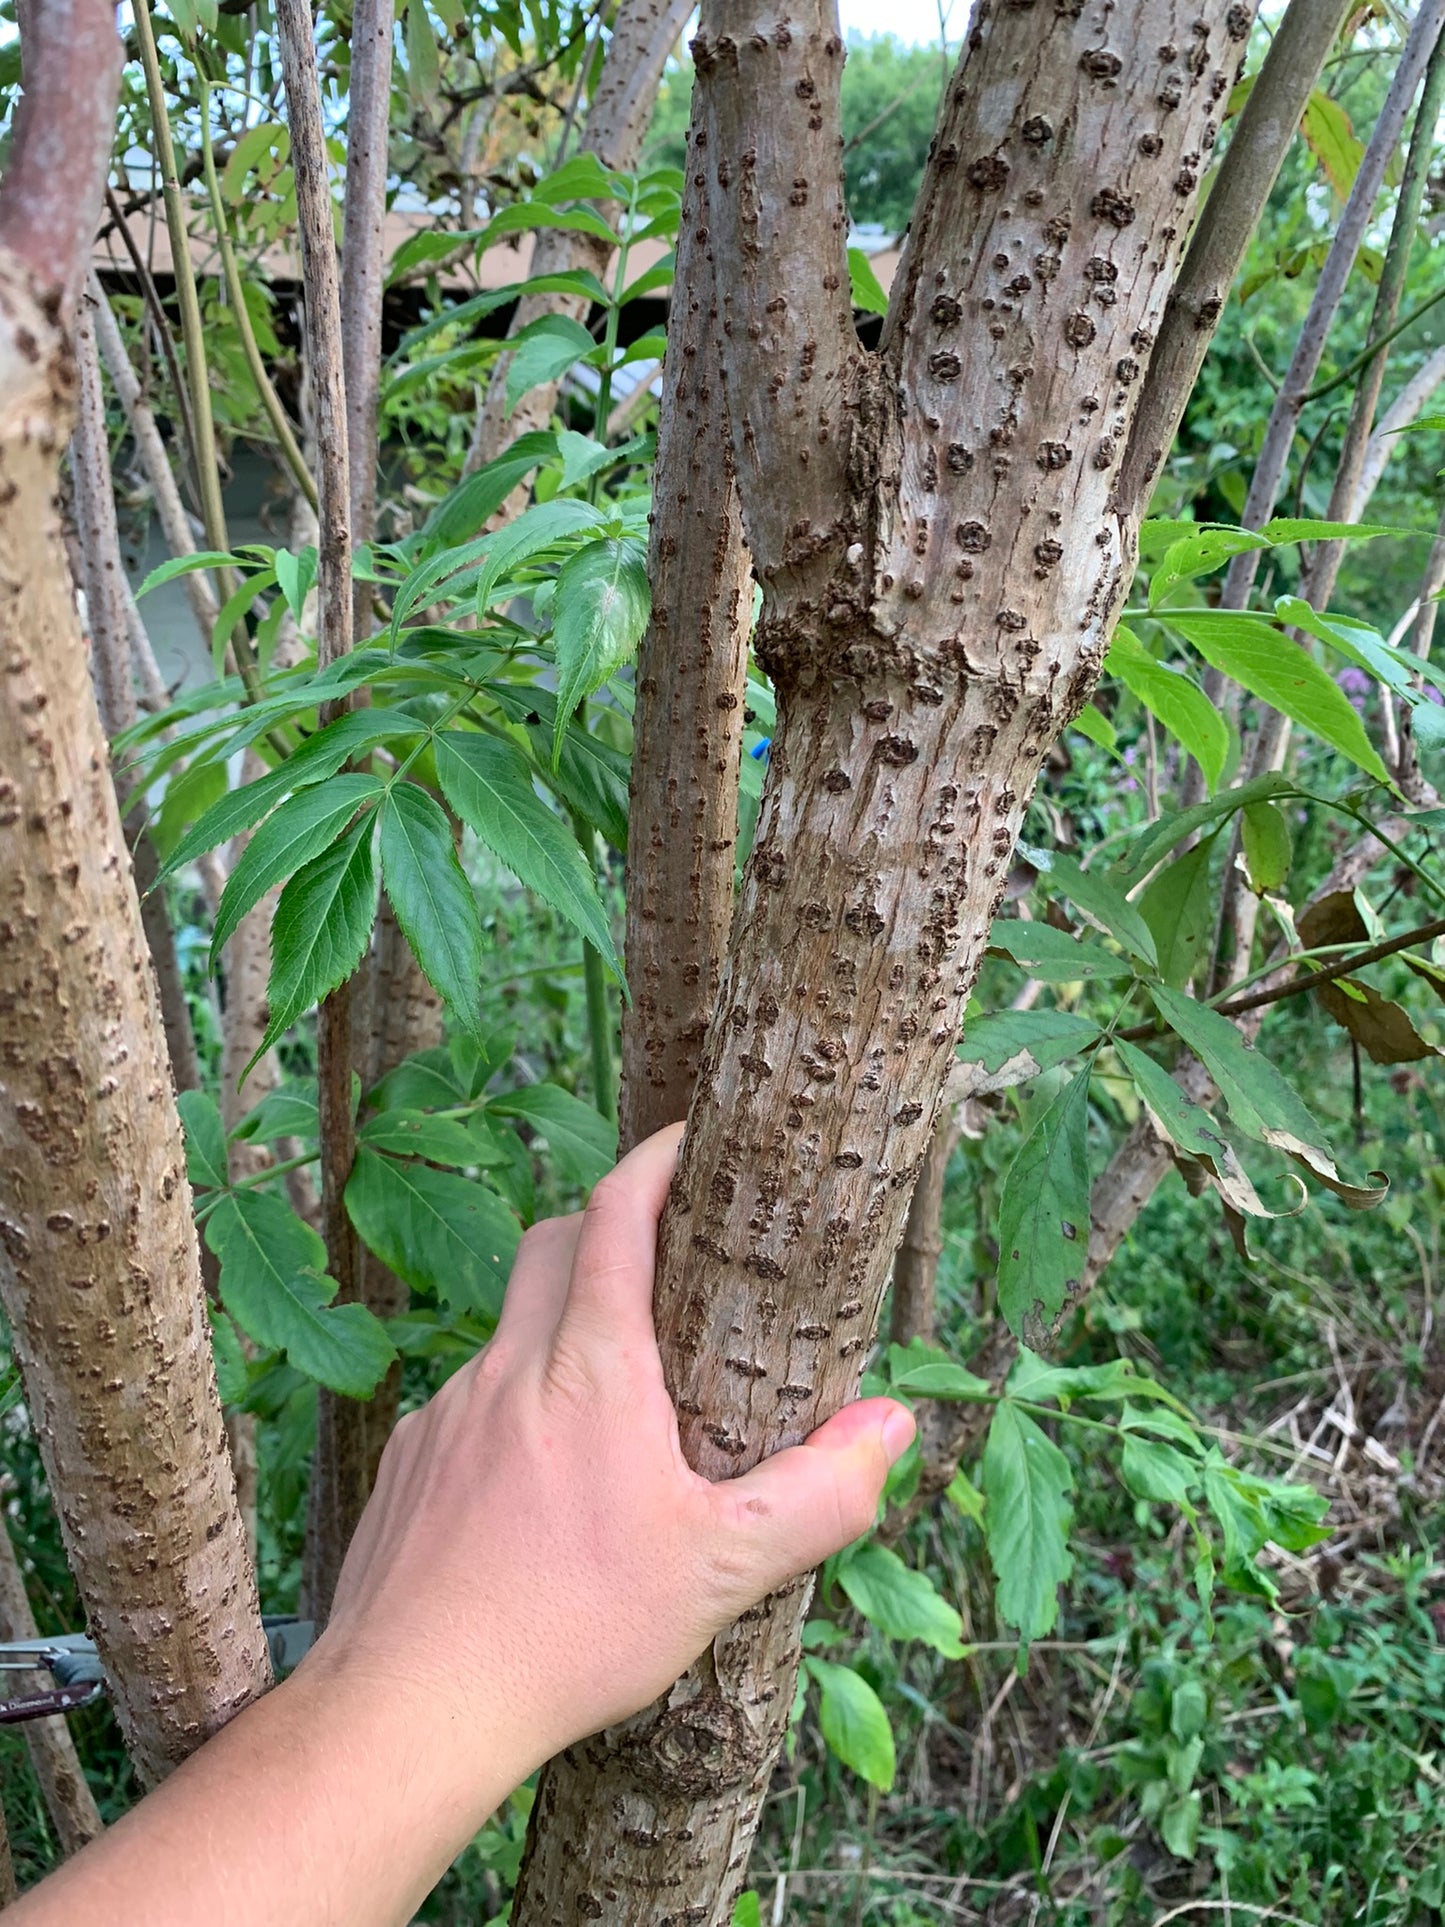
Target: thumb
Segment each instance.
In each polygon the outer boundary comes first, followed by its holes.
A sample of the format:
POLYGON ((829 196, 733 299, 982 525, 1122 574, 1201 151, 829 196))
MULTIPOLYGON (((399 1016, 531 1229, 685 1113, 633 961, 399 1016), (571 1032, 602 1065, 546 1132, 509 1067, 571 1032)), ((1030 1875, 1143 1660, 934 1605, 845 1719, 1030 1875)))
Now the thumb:
POLYGON ((848 1405, 799 1445, 777 1453, 740 1478, 714 1488, 719 1501, 727 1507, 733 1543, 727 1565, 748 1589, 740 1609, 815 1566, 870 1529, 890 1467, 907 1451, 917 1429, 911 1411, 892 1399, 873 1398, 848 1405))

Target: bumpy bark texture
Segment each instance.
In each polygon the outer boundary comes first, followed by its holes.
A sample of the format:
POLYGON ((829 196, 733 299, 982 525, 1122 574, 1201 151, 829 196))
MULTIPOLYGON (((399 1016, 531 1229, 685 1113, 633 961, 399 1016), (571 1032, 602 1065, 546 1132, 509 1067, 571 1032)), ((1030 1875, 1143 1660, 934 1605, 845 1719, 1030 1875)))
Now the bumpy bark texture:
POLYGON ((653 613, 638 656, 627 874, 626 959, 634 1001, 623 1014, 620 1137, 624 1149, 688 1112, 706 1030, 714 1012, 733 913, 739 770, 751 608, 750 567, 728 440, 715 290, 707 256, 706 189, 692 177, 684 201, 659 429, 649 556, 653 613))
POLYGON ((268 1683, 267 1653, 222 1430, 180 1132, 150 966, 61 542, 54 488, 74 390, 74 364, 53 320, 54 306, 12 253, 0 253, 0 679, 0 1222, 9 1262, 0 1277, 38 1439, 72 1564, 111 1683, 124 1734, 143 1779, 159 1778, 268 1683))
MULTIPOLYGON (((65 1854, 74 1853, 102 1832, 102 1821, 84 1773, 64 1714, 25 1722, 23 1732, 47 1813, 65 1854)), ((20 1562, 8 1532, 0 1525, 0 1641, 34 1640, 38 1631, 28 1596, 20 1562)), ((10 1673, 6 1674, 6 1693, 17 1695, 51 1689, 54 1683, 48 1674, 10 1673)))
MULTIPOLYGON (((611 31, 603 72, 590 108, 580 145, 614 170, 628 173, 637 167, 663 69, 694 8, 694 0, 621 0, 611 31)), ((469 470, 491 460, 522 433, 546 429, 556 400, 558 383, 541 383, 508 412, 504 385, 510 354, 499 356, 476 423, 466 463, 469 470)), ((529 270, 531 277, 585 269, 601 277, 606 273, 611 247, 596 236, 545 228, 537 233, 529 270)), ((525 296, 519 303, 509 331, 512 335, 546 314, 585 318, 588 304, 584 297, 548 294, 525 296)))
MULTIPOLYGON (((1088 697, 1132 566, 1136 524, 1113 500, 1114 475, 1207 155, 1253 18, 1249 6, 1141 0, 1126 22, 1109 3, 981 5, 942 114, 878 356, 858 349, 849 306, 837 107, 843 48, 831 7, 776 13, 752 0, 718 0, 694 44, 704 135, 690 166, 705 179, 719 289, 727 402, 747 536, 765 596, 756 645, 779 694, 779 721, 759 828, 660 1244, 655 1313, 687 1458, 710 1478, 730 1477, 803 1437, 853 1394, 1022 816, 1047 747, 1088 697)), ((630 1723, 569 1750, 544 1776, 513 1914, 518 1927, 599 1919, 645 1927, 726 1927, 786 1721, 809 1585, 799 1581, 728 1630, 665 1700, 630 1723)))

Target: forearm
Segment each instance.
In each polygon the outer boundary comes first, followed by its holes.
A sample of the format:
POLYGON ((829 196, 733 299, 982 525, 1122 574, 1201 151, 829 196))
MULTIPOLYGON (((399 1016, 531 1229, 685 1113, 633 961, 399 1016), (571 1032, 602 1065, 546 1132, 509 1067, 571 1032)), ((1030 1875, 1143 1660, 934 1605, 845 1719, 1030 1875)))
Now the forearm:
POLYGON ((402 1927, 470 1835, 535 1762, 504 1758, 484 1734, 456 1730, 473 1722, 439 1695, 427 1718, 419 1720, 414 1696, 404 1704, 389 1697, 382 1683, 362 1689, 318 1653, 316 1660, 239 1717, 134 1810, 11 1911, 18 1927, 194 1927, 206 1921, 244 1927, 402 1927))

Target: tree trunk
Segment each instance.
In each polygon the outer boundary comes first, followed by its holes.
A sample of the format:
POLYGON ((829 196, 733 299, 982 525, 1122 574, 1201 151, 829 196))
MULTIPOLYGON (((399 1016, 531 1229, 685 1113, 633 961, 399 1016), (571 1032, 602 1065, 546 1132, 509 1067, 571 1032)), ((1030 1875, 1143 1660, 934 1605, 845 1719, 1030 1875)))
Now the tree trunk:
MULTIPOLYGON (((637 167, 664 66, 694 9, 695 0, 621 0, 612 28, 604 66, 580 144, 613 170, 629 173, 637 167)), ((517 435, 547 428, 556 399, 558 383, 537 385, 508 412, 505 391, 508 353, 497 360, 476 422, 466 464, 469 471, 495 458, 517 435)), ((606 273, 611 247, 594 235, 544 228, 537 233, 529 270, 530 277, 586 269, 601 277, 606 273)), ((588 304, 583 297, 550 294, 523 296, 508 332, 514 334, 546 314, 585 318, 588 304)))
POLYGON ((38 11, 39 38, 28 51, 26 99, 0 201, 0 484, 7 506, 0 531, 0 952, 0 1230, 9 1260, 0 1283, 50 1488, 127 1743, 144 1781, 159 1778, 266 1685, 270 1669, 222 1431, 181 1138, 153 982, 62 545, 55 488, 75 390, 75 366, 58 318, 74 312, 108 156, 117 60, 111 9, 100 0, 77 0, 38 11))
POLYGON ((638 655, 627 869, 626 959, 634 1001, 623 1013, 620 1139, 623 1150, 688 1112, 708 1023, 714 1014, 733 911, 739 772, 751 614, 750 569, 728 441, 715 291, 706 258, 707 228, 704 184, 690 174, 683 207, 653 490, 649 562, 653 612, 638 655))
MULTIPOLYGON (((705 176, 722 323, 726 395, 747 536, 765 596, 755 645, 779 695, 779 722, 758 831, 660 1244, 654 1305, 688 1461, 711 1478, 731 1477, 806 1434, 853 1395, 1024 809, 1047 747, 1089 696, 1132 567, 1137 521, 1113 501, 1113 475, 1173 277, 1197 179, 1252 20, 1247 6, 1142 0, 1113 50, 1107 6, 980 8, 945 105, 877 356, 858 350, 849 306, 837 99, 843 50, 832 8, 805 7, 784 25, 746 0, 719 0, 694 45, 704 136, 691 165, 705 176)), ((515 1927, 578 1921, 725 1927, 787 1718, 809 1585, 799 1580, 724 1634, 663 1701, 622 1728, 572 1747, 544 1776, 514 1908, 515 1927)))
MULTIPOLYGON (((27 1721, 23 1729, 31 1761, 47 1812, 65 1855, 71 1855, 100 1834, 104 1827, 80 1761, 64 1714, 27 1721)), ((34 1640, 38 1633, 19 1560, 8 1531, 0 1525, 0 1641, 34 1640)), ((13 1691, 42 1690, 51 1683, 43 1675, 7 1674, 13 1691)))

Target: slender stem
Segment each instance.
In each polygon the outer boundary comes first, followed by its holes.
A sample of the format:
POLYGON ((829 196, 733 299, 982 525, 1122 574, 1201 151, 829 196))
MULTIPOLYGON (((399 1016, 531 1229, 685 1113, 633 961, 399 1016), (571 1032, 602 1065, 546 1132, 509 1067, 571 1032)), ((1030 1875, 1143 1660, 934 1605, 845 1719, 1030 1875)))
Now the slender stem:
MULTIPOLYGON (((1303 994, 1412 947, 1445 934, 1445 918, 1438 918, 1426 924, 1348 955, 1316 971, 1263 990, 1229 998, 1211 1007, 1220 1015, 1234 1016, 1303 994)), ((1151 1021, 1132 1026, 1119 1032, 1119 1037, 1127 1041, 1140 1041, 1156 1034, 1158 1025, 1151 1021)))
MULTIPOLYGON (((149 0, 135 0, 133 15, 146 84, 170 243, 190 391, 198 495, 208 546, 216 552, 230 552, 222 498, 203 327, 192 261, 181 186, 175 167, 173 142, 149 0)), ((244 619, 238 619, 230 639, 249 700, 260 701, 265 691, 244 619)), ((236 586, 230 570, 217 570, 222 604, 229 600, 236 586)))
POLYGON ((175 398, 193 499, 199 503, 199 487, 196 481, 197 459, 189 393, 177 359, 171 331, 151 271, 130 230, 127 215, 111 187, 106 185, 107 206, 131 262, 141 288, 143 302, 156 333, 175 398))
POLYGON ((1309 392, 1304 399, 1307 404, 1322 399, 1351 382, 1357 374, 1391 343, 1445 297, 1445 284, 1442 284, 1389 329, 1372 340, 1335 375, 1309 392))
MULTIPOLYGON (((606 970, 601 954, 590 942, 584 941, 583 964, 593 1094, 598 1112, 614 1124, 617 1120, 617 1075, 612 1046, 612 1024, 608 996, 606 970)), ((595 833, 579 818, 574 818, 576 833, 591 862, 595 860, 595 833)))
POLYGON ((228 298, 238 331, 246 363, 284 460, 302 494, 313 511, 318 508, 317 487, 262 358, 251 321, 217 173, 210 119, 210 82, 202 75, 199 81, 202 162, 228 298))
MULTIPOLYGON (((599 389, 595 412, 596 439, 606 442, 608 431, 608 420, 611 410, 613 362, 616 352, 620 318, 620 310, 630 249, 629 231, 635 203, 630 199, 627 212, 619 224, 618 250, 612 298, 608 311, 603 344, 606 351, 606 359, 600 374, 599 389)), ((594 477, 590 493, 595 500, 600 476, 594 477)))

